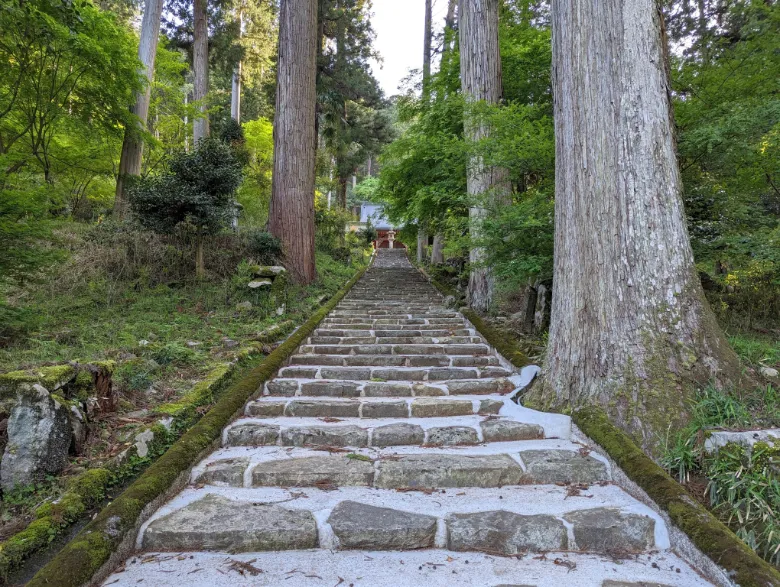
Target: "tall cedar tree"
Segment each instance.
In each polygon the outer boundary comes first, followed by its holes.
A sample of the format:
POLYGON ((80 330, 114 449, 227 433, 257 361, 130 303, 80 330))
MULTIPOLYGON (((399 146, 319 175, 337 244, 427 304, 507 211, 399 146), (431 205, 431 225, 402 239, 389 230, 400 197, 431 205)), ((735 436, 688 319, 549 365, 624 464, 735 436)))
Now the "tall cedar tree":
POLYGON ((143 152, 143 140, 140 135, 146 125, 149 111, 155 63, 160 30, 163 0, 147 0, 143 16, 138 56, 143 65, 143 73, 146 77, 147 83, 143 90, 136 93, 135 105, 130 109, 138 117, 138 126, 128 126, 125 130, 117 179, 114 206, 114 216, 122 220, 127 210, 127 204, 125 192, 125 181, 130 176, 140 176, 143 152))
POLYGON ((299 283, 308 284, 315 280, 314 220, 315 150, 316 82, 317 48, 317 0, 283 0, 281 5, 277 81, 276 115, 274 125, 274 165, 268 231, 281 240, 289 271, 299 283))
POLYGON ((194 82, 193 99, 198 102, 201 115, 193 121, 193 135, 195 143, 209 135, 209 119, 207 113, 206 99, 209 87, 209 38, 208 15, 208 0, 193 0, 194 37, 193 48, 193 60, 194 82))
MULTIPOLYGON (((460 62, 463 97, 474 106, 478 101, 496 105, 502 99, 502 81, 498 25, 499 0, 460 0, 459 9, 460 62)), ((490 208, 496 208, 506 204, 511 190, 506 169, 486 165, 478 155, 471 158, 468 169, 467 188, 472 204, 470 209, 471 229, 474 237, 478 237, 481 223, 490 208)), ((468 288, 468 302, 475 310, 485 312, 491 307, 493 296, 493 279, 488 268, 483 265, 485 250, 473 246, 469 256, 472 264, 468 288)), ((473 116, 467 106, 463 130, 468 141, 474 143, 482 140, 490 135, 490 128, 486 123, 473 116)))
POLYGON ((694 262, 685 221, 673 130, 663 17, 657 0, 602 0, 598 2, 570 2, 557 0, 552 9, 556 157, 555 248, 552 318, 543 385, 531 392, 530 405, 561 409, 600 404, 614 421, 652 453, 667 432, 685 423, 696 388, 710 381, 733 382, 740 376, 738 360, 725 340, 705 300, 694 262))

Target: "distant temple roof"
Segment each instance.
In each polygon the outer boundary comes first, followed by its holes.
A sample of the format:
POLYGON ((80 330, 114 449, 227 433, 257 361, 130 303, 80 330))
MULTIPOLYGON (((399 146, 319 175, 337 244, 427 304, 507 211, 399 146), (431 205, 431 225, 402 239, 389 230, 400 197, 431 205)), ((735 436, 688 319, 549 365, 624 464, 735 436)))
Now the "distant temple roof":
POLYGON ((394 225, 384 216, 384 208, 381 204, 363 203, 360 210, 360 223, 368 223, 369 219, 373 227, 379 230, 388 230, 394 228, 394 225))

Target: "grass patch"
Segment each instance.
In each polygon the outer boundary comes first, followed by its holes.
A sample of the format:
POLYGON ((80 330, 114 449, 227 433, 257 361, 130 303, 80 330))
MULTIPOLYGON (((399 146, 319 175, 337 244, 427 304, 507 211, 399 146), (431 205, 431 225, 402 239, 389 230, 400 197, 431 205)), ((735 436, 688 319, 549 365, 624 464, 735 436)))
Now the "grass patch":
POLYGON ((706 454, 703 445, 709 431, 716 429, 734 429, 766 428, 780 426, 780 393, 771 386, 747 391, 721 391, 709 386, 699 393, 691 409, 692 419, 687 428, 666 439, 661 460, 662 466, 681 483, 688 486, 741 538, 765 559, 775 565, 780 567, 780 447, 759 443, 750 450, 739 444, 730 444, 711 454, 706 454))

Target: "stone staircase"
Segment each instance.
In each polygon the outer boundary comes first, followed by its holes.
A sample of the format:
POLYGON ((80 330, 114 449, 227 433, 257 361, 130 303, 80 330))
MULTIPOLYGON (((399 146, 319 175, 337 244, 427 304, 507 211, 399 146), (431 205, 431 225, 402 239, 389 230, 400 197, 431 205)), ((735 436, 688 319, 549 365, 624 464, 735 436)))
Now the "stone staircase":
POLYGON ((382 250, 370 270, 246 409, 224 432, 222 447, 193 469, 191 485, 155 513, 140 529, 137 553, 103 585, 159 585, 410 586, 675 586, 710 585, 670 549, 669 533, 661 517, 613 483, 609 461, 572 437, 570 420, 565 416, 542 414, 517 406, 509 397, 523 378, 495 353, 459 313, 444 306, 442 298, 408 262, 403 251, 382 250))

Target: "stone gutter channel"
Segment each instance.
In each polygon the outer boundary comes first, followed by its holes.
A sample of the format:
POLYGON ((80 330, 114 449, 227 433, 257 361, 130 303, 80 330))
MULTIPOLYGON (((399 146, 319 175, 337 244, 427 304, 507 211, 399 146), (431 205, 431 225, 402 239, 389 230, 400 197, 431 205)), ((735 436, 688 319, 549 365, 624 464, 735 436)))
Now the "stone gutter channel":
MULTIPOLYGON (((318 584, 301 564, 340 579, 361 575, 355 585, 378 587, 425 585, 575 585, 607 587, 737 585, 763 587, 780 586, 780 575, 696 502, 597 410, 582 410, 571 417, 534 412, 511 400, 538 374, 513 344, 466 310, 466 329, 435 334, 449 318, 412 319, 412 314, 443 316, 439 300, 396 295, 397 308, 410 302, 409 322, 375 319, 366 335, 339 333, 340 323, 358 324, 378 278, 370 276, 354 296, 344 299, 365 273, 364 269, 246 377, 229 385, 215 406, 125 491, 97 515, 28 585, 66 587, 105 584, 205 585, 284 584, 294 587, 318 584), (525 524, 541 524, 529 546, 539 557, 505 549, 525 524), (514 529, 487 547, 478 525, 508 524, 514 529), (417 368, 446 348, 470 349, 425 368, 417 368), (610 551, 635 543, 634 555, 616 559, 610 551), (466 458, 481 471, 479 482, 463 468, 466 458), (138 565, 137 549, 179 554, 153 554, 138 565), (375 351, 393 348, 380 363, 375 351), (553 563, 543 553, 562 550, 553 563), (399 366, 391 360, 397 352, 405 362, 399 366), (545 547, 553 535, 560 548, 545 547), (447 555, 443 565, 429 562, 447 555), (401 335, 400 327, 419 332, 401 335)), ((402 279, 404 265, 396 253, 382 261, 395 279, 402 279)), ((424 295, 421 284, 408 286, 424 295)))

